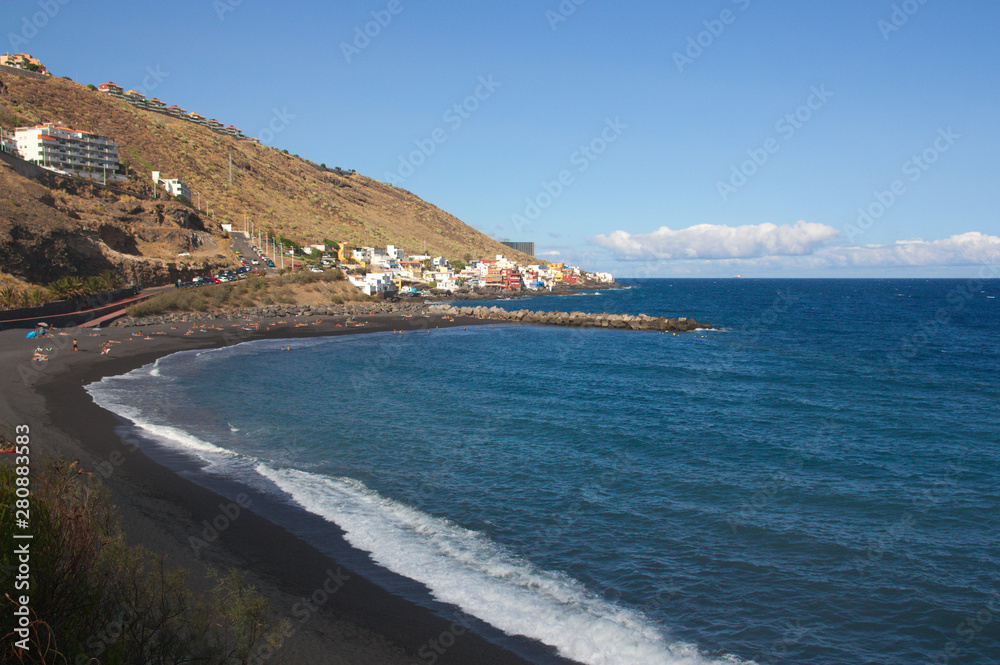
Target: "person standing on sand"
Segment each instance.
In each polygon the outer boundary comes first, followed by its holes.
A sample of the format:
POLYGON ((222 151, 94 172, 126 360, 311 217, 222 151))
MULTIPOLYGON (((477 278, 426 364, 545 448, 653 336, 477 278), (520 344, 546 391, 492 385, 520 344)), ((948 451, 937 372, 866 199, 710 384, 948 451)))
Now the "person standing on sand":
POLYGON ((73 342, 73 349, 71 349, 75 352, 78 351, 78 343, 76 339, 74 339, 73 342))

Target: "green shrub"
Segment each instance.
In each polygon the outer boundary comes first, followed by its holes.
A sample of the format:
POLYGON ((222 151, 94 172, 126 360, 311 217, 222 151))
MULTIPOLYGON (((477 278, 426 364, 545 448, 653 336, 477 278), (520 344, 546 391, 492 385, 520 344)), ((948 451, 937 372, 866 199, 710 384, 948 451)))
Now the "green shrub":
MULTIPOLYGON (((217 665, 247 662, 247 654, 271 647, 284 624, 270 621, 267 602, 239 574, 215 575, 216 587, 206 598, 191 591, 183 571, 167 567, 165 558, 126 543, 117 514, 105 490, 65 460, 42 465, 32 476, 32 495, 27 499, 32 529, 29 650, 23 651, 14 645, 15 619, 11 610, 0 616, 0 630, 6 637, 0 650, 2 663, 98 663, 106 665, 203 663, 217 665)), ((6 544, 14 542, 15 473, 12 466, 0 466, 0 536, 6 544)), ((14 590, 14 567, 4 566, 0 568, 0 586, 14 590)))

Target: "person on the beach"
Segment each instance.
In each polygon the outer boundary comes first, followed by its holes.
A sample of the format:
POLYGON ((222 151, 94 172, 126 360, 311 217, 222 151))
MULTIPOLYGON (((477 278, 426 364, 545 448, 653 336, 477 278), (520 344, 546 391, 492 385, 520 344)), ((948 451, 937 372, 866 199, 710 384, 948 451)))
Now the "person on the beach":
POLYGON ((78 351, 78 343, 76 339, 73 339, 73 352, 78 351))

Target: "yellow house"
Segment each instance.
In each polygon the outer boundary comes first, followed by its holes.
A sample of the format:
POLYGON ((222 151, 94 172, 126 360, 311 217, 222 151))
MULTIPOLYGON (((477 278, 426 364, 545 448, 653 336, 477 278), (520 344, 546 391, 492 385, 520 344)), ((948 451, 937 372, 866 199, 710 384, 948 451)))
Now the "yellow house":
POLYGON ((345 263, 349 261, 352 257, 352 248, 349 247, 342 243, 340 243, 337 252, 337 258, 341 263, 345 263))
POLYGON ((565 265, 564 263, 548 263, 548 266, 550 269, 560 271, 564 269, 565 265))

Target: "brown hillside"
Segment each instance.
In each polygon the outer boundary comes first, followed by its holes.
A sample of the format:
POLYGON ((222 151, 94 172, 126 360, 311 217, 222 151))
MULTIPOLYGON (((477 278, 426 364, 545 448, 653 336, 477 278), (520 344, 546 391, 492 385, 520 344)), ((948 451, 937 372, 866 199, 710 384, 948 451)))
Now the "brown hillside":
POLYGON ((219 232, 211 233, 203 218, 191 209, 173 201, 141 200, 124 192, 114 192, 83 181, 46 173, 34 180, 22 177, 8 161, 0 161, 0 262, 3 272, 29 282, 46 283, 66 275, 89 276, 112 270, 123 276, 127 282, 151 285, 193 276, 232 262, 228 251, 229 242, 219 232), (177 259, 181 252, 191 253, 191 258, 177 259))
MULTIPOLYGON (((112 252, 173 262, 184 244, 180 237, 194 231, 220 236, 219 224, 228 222, 241 229, 245 213, 259 225, 307 245, 327 239, 351 245, 378 245, 395 244, 412 253, 425 251, 453 258, 490 256, 499 253, 526 259, 409 192, 357 174, 339 174, 273 148, 225 136, 183 120, 143 110, 65 79, 35 79, 2 73, 0 79, 7 87, 0 97, 0 125, 7 128, 53 121, 106 136, 119 143, 120 161, 128 167, 129 182, 119 187, 142 199, 152 194, 151 171, 159 170, 165 178, 180 178, 201 194, 202 208, 210 208, 215 220, 172 202, 132 199, 87 186, 59 190, 60 179, 32 184, 9 168, 0 168, 0 235, 15 225, 36 233, 74 233, 83 220, 92 244, 100 238, 112 252), (141 227, 144 231, 132 241, 108 242, 117 226, 128 237, 141 227), (230 154, 232 158, 232 188, 228 187, 230 154)), ((3 270, 19 275, 30 268, 8 264, 16 250, 16 242, 5 252, 0 249, 3 270)), ((203 237, 193 247, 212 257, 216 248, 203 237)), ((164 100, 182 105, 184 100, 164 100)))

